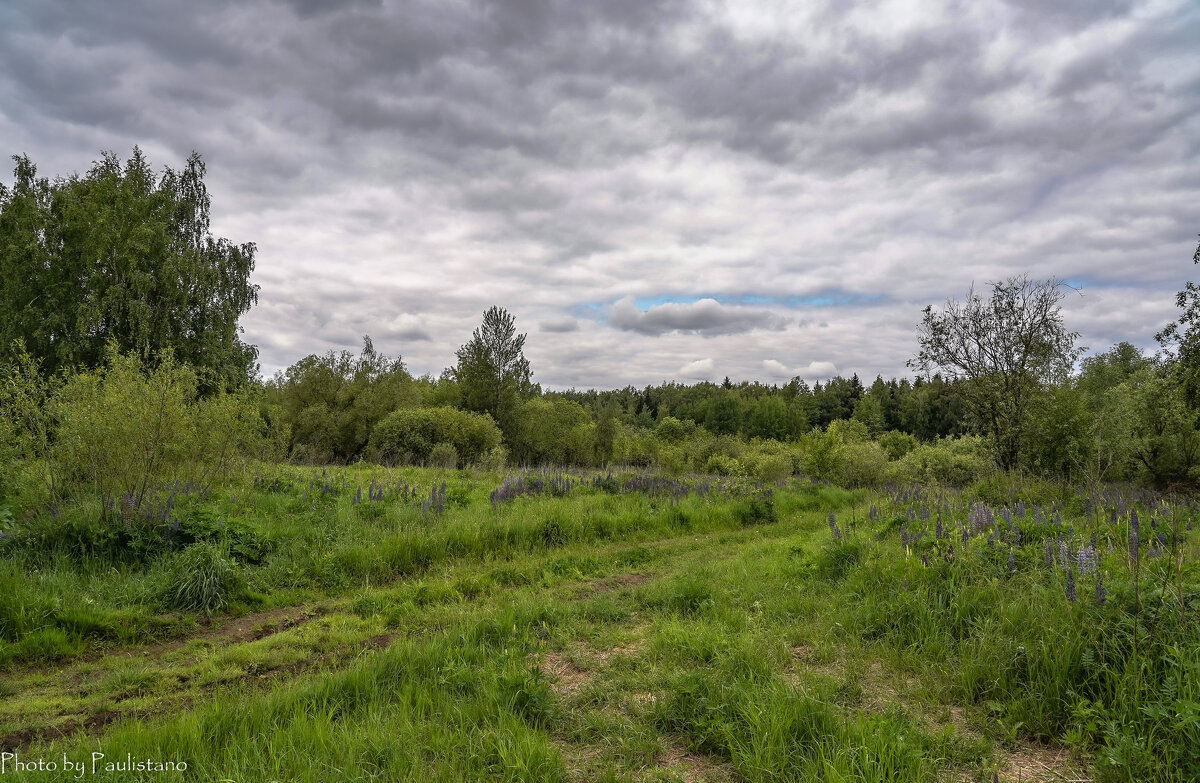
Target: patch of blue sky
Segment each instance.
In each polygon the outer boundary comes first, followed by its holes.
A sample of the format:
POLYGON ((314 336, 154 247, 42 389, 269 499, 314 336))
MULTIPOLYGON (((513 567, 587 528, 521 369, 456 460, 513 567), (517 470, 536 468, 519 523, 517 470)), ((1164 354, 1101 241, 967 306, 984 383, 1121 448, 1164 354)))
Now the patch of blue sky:
MULTIPOLYGON (((850 305, 869 305, 883 303, 886 299, 885 294, 855 294, 838 290, 828 290, 805 296, 774 296, 755 293, 722 294, 714 293, 684 294, 661 294, 650 297, 639 297, 634 299, 635 306, 643 312, 657 306, 669 303, 682 304, 691 304, 704 299, 712 299, 722 304, 737 305, 780 305, 791 308, 820 307, 830 307, 850 305)), ((604 308, 604 303, 586 303, 580 307, 587 309, 589 318, 594 309, 604 308)), ((614 304, 617 300, 612 300, 608 305, 614 304)))

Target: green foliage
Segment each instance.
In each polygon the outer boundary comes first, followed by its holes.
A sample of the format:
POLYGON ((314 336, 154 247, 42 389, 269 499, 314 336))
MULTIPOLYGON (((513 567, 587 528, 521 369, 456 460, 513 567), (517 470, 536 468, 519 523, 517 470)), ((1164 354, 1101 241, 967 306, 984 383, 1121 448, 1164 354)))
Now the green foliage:
POLYGON ((836 430, 824 431, 814 428, 803 440, 803 449, 802 468, 805 473, 817 479, 832 480, 837 476, 842 464, 844 443, 836 430))
POLYGON ((1006 469, 1017 466, 1032 401, 1045 384, 1060 380, 1068 374, 1079 352, 1074 345, 1079 335, 1064 328, 1059 302, 1063 299, 1063 284, 1056 280, 1032 281, 1026 276, 994 282, 988 299, 971 289, 965 302, 948 301, 940 313, 927 306, 918 332, 919 352, 909 365, 927 374, 937 367, 964 381, 961 390, 994 448, 999 464, 1006 469))
POLYGON ((734 476, 742 474, 742 466, 737 459, 720 454, 713 454, 708 460, 704 467, 704 472, 712 475, 725 476, 734 476))
POLYGON ((917 439, 910 434, 892 430, 881 435, 877 441, 887 455, 889 461, 894 461, 902 458, 917 446, 917 439))
POLYGON ((883 407, 878 398, 873 395, 865 395, 856 402, 852 419, 862 423, 871 437, 877 437, 885 428, 885 421, 883 407))
POLYGON ((170 566, 167 583, 163 596, 165 608, 183 611, 194 611, 210 614, 223 610, 244 591, 244 582, 222 548, 210 542, 192 544, 176 556, 170 566))
POLYGON ((410 376, 400 358, 390 359, 378 353, 369 337, 364 337, 364 347, 357 358, 348 351, 307 356, 273 378, 266 386, 265 402, 268 412, 267 418, 277 429, 276 438, 286 441, 286 449, 294 461, 322 463, 353 460, 363 454, 378 423, 397 408, 418 406, 421 396, 419 385, 410 376))
POLYGON ((787 454, 766 454, 759 459, 755 467, 754 476, 766 482, 773 482, 780 481, 789 477, 793 474, 793 459, 787 454))
POLYGON ((47 407, 58 424, 50 453, 55 466, 69 486, 79 484, 98 496, 108 498, 129 497, 134 507, 140 507, 153 488, 172 482, 206 482, 225 475, 240 455, 255 446, 261 424, 254 404, 243 394, 219 393, 207 399, 199 399, 196 373, 167 356, 147 373, 139 359, 110 350, 104 366, 72 376, 53 396, 47 407))
POLYGON ((978 438, 944 439, 935 444, 920 444, 898 461, 889 464, 885 473, 888 479, 900 483, 922 483, 942 486, 963 487, 981 479, 994 471, 995 467, 983 442, 978 438))
POLYGON ((375 427, 370 443, 372 457, 385 464, 429 460, 436 444, 448 444, 456 450, 457 458, 467 462, 480 460, 500 446, 501 438, 499 429, 487 414, 477 414, 446 407, 433 408, 403 408, 392 412, 375 427))
POLYGON ((489 414, 507 436, 511 438, 517 429, 516 416, 521 399, 530 395, 534 390, 529 363, 523 353, 526 334, 516 334, 514 317, 505 310, 495 306, 484 312, 482 325, 473 332, 471 340, 458 349, 454 378, 461 391, 464 406, 471 411, 489 414))
POLYGON ((887 453, 875 442, 852 442, 844 445, 840 452, 840 464, 837 476, 839 484, 846 487, 874 487, 880 485, 885 479, 888 460, 887 453))
POLYGON ((762 397, 754 407, 747 422, 746 432, 751 437, 768 438, 783 441, 787 439, 790 431, 787 406, 781 398, 772 395, 762 397))
POLYGON ((660 420, 654 431, 655 436, 661 441, 672 444, 681 442, 687 438, 688 433, 683 423, 674 417, 670 416, 666 416, 660 420))
MULTIPOLYGON (((1176 304, 1182 311, 1178 319, 1170 324, 1157 334, 1156 338, 1175 360, 1174 370, 1186 400, 1193 411, 1200 410, 1200 286, 1190 280, 1176 296, 1176 304)), ((1200 264, 1200 243, 1193 256, 1193 264, 1200 264)))
POLYGON ((716 395, 709 403, 705 426, 711 433, 718 435, 732 435, 737 433, 740 429, 742 418, 742 408, 741 401, 735 393, 726 391, 716 395))
POLYGON ((205 165, 194 152, 179 172, 166 167, 158 177, 137 147, 124 165, 113 153, 105 153, 85 175, 53 180, 38 178, 34 164, 26 157, 17 157, 12 188, 0 187, 0 312, 0 361, 11 360, 13 340, 20 340, 48 374, 75 367, 96 368, 104 361, 108 344, 149 363, 169 351, 180 361, 193 366, 202 393, 244 384, 255 374, 256 349, 240 341, 237 319, 257 301, 258 286, 248 282, 254 267, 255 245, 236 245, 210 233, 210 198, 204 182, 205 165))
POLYGON ((734 515, 743 526, 774 523, 778 521, 778 517, 775 506, 772 492, 768 491, 754 494, 738 502, 733 509, 734 515))
POLYGON ((453 444, 443 442, 437 444, 431 449, 428 460, 428 464, 432 466, 448 469, 454 469, 458 467, 459 458, 457 450, 453 444))
POLYGON ((588 465, 592 463, 596 449, 596 429, 589 414, 579 404, 567 400, 542 398, 529 400, 521 405, 516 415, 516 427, 512 442, 513 455, 521 462, 527 464, 588 465))
POLYGON ((1059 476, 1069 480, 1079 480, 1094 461, 1093 453, 1095 449, 1092 430, 1093 416, 1087 408, 1085 396, 1068 382, 1053 387, 1038 395, 1031 403, 1027 429, 1022 448, 1022 462, 1032 470, 1043 475, 1059 476))

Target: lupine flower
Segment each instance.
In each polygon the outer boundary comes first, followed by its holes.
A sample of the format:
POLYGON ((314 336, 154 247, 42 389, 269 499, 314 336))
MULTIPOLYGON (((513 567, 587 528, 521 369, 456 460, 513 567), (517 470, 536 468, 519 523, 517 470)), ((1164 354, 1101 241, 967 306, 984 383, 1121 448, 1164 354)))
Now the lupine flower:
POLYGON ((1104 607, 1107 601, 1107 593, 1103 583, 1102 576, 1098 575, 1095 587, 1095 601, 1097 606, 1104 607))
POLYGON ((1070 559, 1070 551, 1066 540, 1060 537, 1058 540, 1058 559, 1061 566, 1066 567, 1069 563, 1070 559))
POLYGON ((828 517, 828 523, 833 540, 841 540, 842 534, 836 523, 834 514, 830 513, 828 517))
POLYGON ((1085 545, 1080 547, 1077 553, 1077 558, 1080 574, 1086 576, 1097 571, 1097 556, 1094 547, 1090 545, 1085 545))
POLYGON ((1076 584, 1073 567, 1069 567, 1067 571, 1066 584, 1066 596, 1068 601, 1073 603, 1077 601, 1076 584))
POLYGON ((1014 552, 1011 548, 1008 553, 1007 564, 1007 568, 1010 573, 1015 572, 1016 569, 1014 552))
POLYGON ((1136 510, 1131 514, 1130 523, 1130 531, 1128 545, 1130 558, 1136 562, 1139 554, 1140 533, 1136 510))
POLYGON ((1049 568, 1053 567, 1054 563, 1054 556, 1051 542, 1048 538, 1044 540, 1044 558, 1046 567, 1049 568))

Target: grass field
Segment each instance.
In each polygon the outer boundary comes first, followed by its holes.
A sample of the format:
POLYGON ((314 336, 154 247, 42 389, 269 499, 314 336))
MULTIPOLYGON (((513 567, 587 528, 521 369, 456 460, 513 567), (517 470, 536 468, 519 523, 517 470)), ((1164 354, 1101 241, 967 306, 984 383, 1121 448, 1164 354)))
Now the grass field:
POLYGON ((1046 485, 992 484, 959 494, 919 488, 853 492, 797 480, 770 487, 736 480, 562 473, 513 476, 454 471, 261 468, 216 489, 173 486, 145 510, 54 508, 18 521, 0 549, 0 746, 6 754, 4 780, 68 779, 62 761, 83 764, 88 780, 744 780, 761 781, 1082 780, 1185 781, 1200 778, 1200 578, 1194 506, 1130 490, 1089 497, 1046 485), (13 770, 40 762, 58 764, 56 771, 13 770), (152 764, 181 762, 187 771, 155 771, 152 764))

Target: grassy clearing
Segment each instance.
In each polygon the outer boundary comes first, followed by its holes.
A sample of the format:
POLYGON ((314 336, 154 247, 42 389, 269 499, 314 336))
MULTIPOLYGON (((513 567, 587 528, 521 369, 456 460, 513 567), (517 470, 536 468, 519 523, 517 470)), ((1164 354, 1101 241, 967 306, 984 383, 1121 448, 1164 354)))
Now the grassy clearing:
MULTIPOLYGON (((164 572, 157 562, 100 570, 99 561, 29 548, 16 554, 48 565, 48 571, 9 573, 14 595, 58 587, 50 614, 79 606, 161 630, 118 636, 80 633, 67 655, 51 665, 10 653, 0 711, 0 737, 24 759, 131 758, 187 762, 180 779, 211 780, 993 780, 1191 780, 1199 766, 1190 749, 1200 746, 1193 705, 1200 682, 1200 641, 1195 632, 1196 544, 1186 506, 1149 510, 1150 498, 1137 500, 1118 521, 1066 498, 980 523, 963 497, 931 494, 874 495, 800 483, 772 489, 746 485, 614 491, 602 482, 528 493, 493 506, 488 496, 500 481, 470 474, 347 472, 257 475, 203 501, 268 542, 258 563, 237 556, 228 540, 213 541, 245 587, 225 611, 161 615, 152 597, 164 572), (431 493, 355 502, 355 483, 440 485, 448 483, 442 512, 435 512, 431 493), (1141 507, 1163 538, 1164 554, 1129 556, 1128 510, 1141 507), (1067 600, 1060 539, 1076 571, 1096 532, 1097 570, 1075 575, 1076 601, 1067 600), (107 581, 109 589, 83 602, 85 586, 107 581), (1105 606, 1095 605, 1097 574, 1107 587, 1105 606)), ((162 779, 168 772, 109 774, 113 780, 162 779)), ((49 773, 21 772, 12 779, 56 779, 49 773)))

